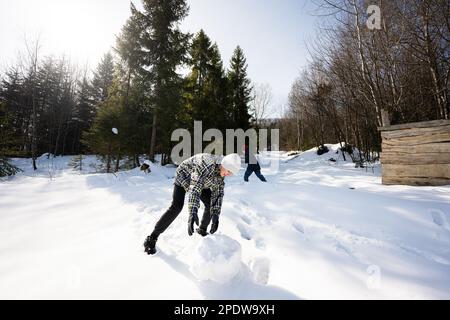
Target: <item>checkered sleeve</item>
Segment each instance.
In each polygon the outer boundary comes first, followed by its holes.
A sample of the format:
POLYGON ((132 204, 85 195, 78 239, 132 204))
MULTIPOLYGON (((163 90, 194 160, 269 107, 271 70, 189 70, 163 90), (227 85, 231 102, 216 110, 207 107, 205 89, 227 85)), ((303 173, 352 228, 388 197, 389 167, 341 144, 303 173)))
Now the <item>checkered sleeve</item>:
POLYGON ((213 215, 215 214, 219 216, 221 212, 222 203, 224 195, 224 185, 223 183, 218 186, 218 187, 213 189, 212 191, 211 204, 211 214, 213 215))
POLYGON ((197 214, 198 210, 200 206, 201 195, 205 182, 206 176, 208 172, 207 168, 203 165, 196 165, 194 171, 191 175, 189 190, 188 205, 189 215, 197 214))

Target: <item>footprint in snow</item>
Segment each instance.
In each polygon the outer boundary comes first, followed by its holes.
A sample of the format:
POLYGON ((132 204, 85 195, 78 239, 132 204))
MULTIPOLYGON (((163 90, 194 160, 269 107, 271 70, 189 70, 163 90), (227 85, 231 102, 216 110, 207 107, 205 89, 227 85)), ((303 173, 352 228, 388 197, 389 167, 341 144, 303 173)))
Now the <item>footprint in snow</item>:
POLYGON ((253 276, 253 280, 257 283, 261 285, 267 285, 269 280, 270 274, 270 260, 266 258, 256 258, 251 261, 250 262, 249 266, 251 271, 252 271, 253 276))
POLYGON ((147 206, 145 205, 139 205, 136 210, 140 213, 144 212, 147 208, 147 206))
POLYGON ((450 225, 450 222, 447 216, 442 211, 435 209, 429 211, 434 223, 435 224, 440 227, 448 229, 450 228, 446 228, 447 224, 446 222, 448 222, 450 225))
POLYGON ((252 223, 251 219, 249 217, 245 216, 241 216, 241 218, 247 225, 251 225, 252 223))
POLYGON ((350 249, 341 244, 340 242, 336 242, 334 245, 335 250, 338 252, 343 253, 351 257, 353 257, 353 255, 350 249))
POLYGON ((262 238, 255 238, 255 244, 256 248, 260 249, 261 250, 265 250, 266 248, 266 244, 264 239, 262 238))
POLYGON ((402 250, 410 254, 412 254, 423 258, 433 262, 447 266, 450 266, 450 260, 443 256, 438 255, 432 252, 428 252, 409 246, 405 244, 400 244, 399 247, 402 250))
POLYGON ((240 201, 244 206, 249 207, 251 206, 251 203, 243 199, 240 199, 240 201))
POLYGON ((242 238, 246 240, 252 240, 252 236, 253 236, 251 231, 244 225, 239 223, 237 226, 238 229, 242 238))
POLYGON ((294 229, 298 232, 302 234, 305 234, 305 230, 302 224, 298 222, 294 222, 293 225, 294 229))

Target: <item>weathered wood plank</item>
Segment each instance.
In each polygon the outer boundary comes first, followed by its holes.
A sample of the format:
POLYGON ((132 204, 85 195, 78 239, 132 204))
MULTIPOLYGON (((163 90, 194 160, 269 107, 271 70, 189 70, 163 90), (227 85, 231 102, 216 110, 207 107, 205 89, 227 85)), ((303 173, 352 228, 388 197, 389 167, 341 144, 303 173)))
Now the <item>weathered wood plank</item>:
POLYGON ((423 165, 405 165, 389 164, 385 164, 382 168, 384 178, 385 177, 408 177, 431 178, 443 178, 450 179, 450 164, 445 164, 435 165, 431 164, 423 165))
POLYGON ((448 134, 450 131, 450 125, 446 125, 448 126, 433 127, 429 128, 417 128, 401 130, 387 131, 381 133, 383 139, 390 139, 408 137, 413 137, 420 136, 424 134, 443 133, 447 132, 448 134))
POLYGON ((431 143, 442 143, 446 142, 450 143, 450 132, 446 132, 442 133, 430 134, 425 134, 415 137, 408 137, 393 139, 383 139, 383 145, 395 146, 398 145, 421 145, 431 143))
POLYGON ((450 120, 437 120, 433 121, 430 121, 413 123, 397 125, 383 127, 379 127, 378 130, 382 132, 387 131, 399 130, 415 128, 426 128, 440 126, 446 125, 450 125, 450 120))
POLYGON ((386 177, 384 175, 382 181, 384 185, 398 185, 421 186, 446 186, 450 185, 450 179, 440 178, 429 178, 407 177, 386 177))
POLYGON ((400 164, 411 165, 418 164, 416 165, 425 164, 450 164, 450 152, 446 153, 402 153, 386 152, 382 152, 381 155, 381 160, 382 164, 400 164))
POLYGON ((383 151, 381 158, 383 173, 383 184, 390 185, 394 184, 423 186, 440 185, 450 185, 450 120, 431 121, 392 126, 380 128, 382 139, 382 147, 383 151))
POLYGON ((409 145, 391 146, 383 144, 383 152, 388 153, 403 153, 407 154, 422 153, 450 153, 450 143, 429 143, 431 144, 419 145, 409 145))

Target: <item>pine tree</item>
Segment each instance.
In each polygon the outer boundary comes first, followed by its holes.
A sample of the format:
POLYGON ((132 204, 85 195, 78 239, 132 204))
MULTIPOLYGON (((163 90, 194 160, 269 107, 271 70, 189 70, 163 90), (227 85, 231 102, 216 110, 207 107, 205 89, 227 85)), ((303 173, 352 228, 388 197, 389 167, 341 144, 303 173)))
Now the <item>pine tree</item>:
POLYGON ((114 49, 120 58, 120 62, 118 65, 121 77, 124 84, 125 109, 129 106, 129 99, 132 83, 135 77, 141 75, 141 65, 144 53, 142 49, 141 40, 144 30, 142 23, 142 15, 135 7, 133 3, 131 3, 131 16, 127 21, 123 27, 120 35, 116 39, 116 46, 114 49))
POLYGON ((22 171, 22 170, 13 165, 9 162, 8 158, 5 157, 0 155, 0 177, 12 176, 22 171))
POLYGON ((27 137, 25 135, 29 127, 29 120, 31 115, 30 110, 24 107, 26 95, 23 89, 23 78, 19 73, 18 68, 11 68, 6 74, 4 79, 2 80, 0 94, 0 123, 2 131, 2 135, 8 133, 8 139, 4 135, 0 141, 0 150, 10 155, 23 156, 29 155, 29 146, 27 137))
POLYGON ((83 152, 84 148, 80 144, 82 132, 86 131, 91 127, 96 114, 96 110, 95 103, 93 99, 93 89, 89 81, 85 75, 78 85, 77 98, 77 102, 74 113, 72 119, 76 124, 76 134, 74 143, 75 145, 74 150, 78 153, 83 152))
POLYGON ((108 98, 110 86, 113 84, 115 69, 112 52, 107 52, 102 59, 98 66, 93 78, 92 85, 94 89, 94 100, 98 103, 104 102, 108 98))
POLYGON ((230 127, 231 119, 231 109, 230 88, 230 84, 225 74, 225 72, 219 49, 215 42, 211 48, 211 63, 210 74, 208 84, 208 94, 210 98, 212 106, 212 122, 214 123, 214 127, 224 131, 230 127))
POLYGON ((20 169, 10 163, 8 159, 5 154, 7 154, 11 144, 13 143, 12 133, 8 129, 8 124, 10 121, 10 116, 6 112, 6 104, 0 100, 0 177, 11 176, 21 171, 20 169))
POLYGON ((69 161, 69 166, 73 168, 75 169, 73 170, 77 170, 81 172, 82 172, 83 168, 83 155, 79 154, 81 155, 77 155, 73 157, 72 158, 70 162, 69 161))
POLYGON ((190 50, 190 59, 191 71, 187 78, 184 95, 186 103, 186 111, 189 112, 188 126, 192 128, 193 121, 202 121, 205 127, 211 127, 212 123, 210 123, 207 113, 209 107, 205 90, 205 86, 210 68, 210 54, 211 42, 208 36, 203 32, 205 31, 201 30, 194 38, 190 50))
POLYGON ((90 151, 99 156, 105 165, 105 172, 110 173, 113 171, 114 159, 120 159, 120 149, 122 137, 126 137, 126 133, 123 129, 123 125, 126 121, 124 114, 122 98, 114 95, 108 97, 106 101, 101 104, 99 108, 95 119, 92 126, 89 131, 83 133, 83 137, 82 142, 89 147, 90 151), (117 133, 114 131, 117 129, 117 133))
POLYGON ((130 124, 127 137, 129 143, 121 148, 125 152, 128 157, 128 163, 135 167, 140 166, 139 159, 139 154, 149 150, 145 148, 146 146, 146 141, 149 137, 151 117, 148 106, 149 102, 148 96, 151 94, 151 82, 148 77, 148 72, 142 68, 145 53, 142 47, 143 35, 144 31, 142 14, 131 3, 131 16, 127 21, 122 30, 121 34, 117 37, 115 50, 119 59, 117 66, 118 71, 117 88, 119 94, 123 97, 124 106, 124 111, 130 124))
POLYGON ((191 126, 193 120, 202 121, 204 129, 215 128, 226 129, 228 122, 227 111, 229 103, 228 98, 228 82, 224 71, 223 64, 217 44, 212 44, 208 37, 202 29, 195 37, 192 43, 190 54, 190 59, 191 71, 186 80, 185 93, 186 111, 191 113, 191 126))
POLYGON ((250 107, 250 103, 252 99, 251 94, 252 90, 250 81, 247 75, 247 63, 242 49, 238 46, 235 50, 231 59, 230 69, 228 73, 228 78, 230 82, 230 86, 232 103, 232 108, 233 122, 236 128, 240 128, 245 130, 249 128, 251 116, 249 112, 250 107))
POLYGON ((111 86, 109 96, 106 101, 99 105, 97 114, 90 129, 84 133, 82 141, 88 146, 90 151, 100 156, 104 164, 105 170, 107 173, 120 171, 120 160, 127 159, 127 167, 139 167, 139 154, 143 153, 145 143, 142 138, 149 129, 148 124, 148 118, 143 114, 143 110, 141 109, 142 89, 137 83, 133 83, 130 88, 129 96, 126 98, 121 82, 121 78, 116 78, 111 86), (128 105, 124 102, 128 99, 128 105), (118 132, 114 132, 117 128, 118 132))
POLYGON ((185 62, 187 43, 190 36, 180 31, 179 24, 187 15, 189 8, 185 0, 143 0, 144 11, 140 14, 143 30, 141 42, 144 53, 143 68, 150 71, 145 76, 150 80, 152 89, 150 93, 153 118, 149 158, 154 161, 157 139, 157 129, 160 128, 162 139, 160 139, 161 149, 170 150, 170 131, 173 127, 173 115, 179 111, 181 104, 182 79, 177 70, 179 66, 185 62))

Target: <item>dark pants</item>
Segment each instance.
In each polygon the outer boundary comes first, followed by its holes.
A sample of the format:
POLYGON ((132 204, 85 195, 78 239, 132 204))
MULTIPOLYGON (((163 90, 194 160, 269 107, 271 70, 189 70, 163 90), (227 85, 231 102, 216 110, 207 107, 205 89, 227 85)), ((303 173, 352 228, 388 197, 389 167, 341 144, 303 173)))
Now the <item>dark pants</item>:
POLYGON ((261 167, 257 164, 249 164, 246 171, 244 177, 244 179, 247 183, 249 180, 249 178, 254 172, 256 175, 261 181, 266 182, 267 182, 265 178, 262 174, 261 171, 261 167))
MULTIPOLYGON (((182 187, 175 185, 174 187, 172 203, 170 207, 163 215, 157 223, 153 232, 150 236, 154 239, 158 239, 159 235, 166 231, 166 230, 171 224, 178 216, 183 209, 186 192, 182 187)), ((203 189, 201 196, 201 200, 205 206, 200 228, 206 231, 208 226, 211 221, 210 207, 211 197, 211 189, 203 189)))

